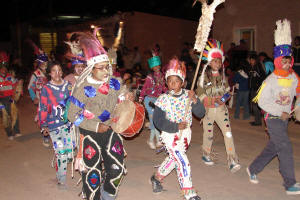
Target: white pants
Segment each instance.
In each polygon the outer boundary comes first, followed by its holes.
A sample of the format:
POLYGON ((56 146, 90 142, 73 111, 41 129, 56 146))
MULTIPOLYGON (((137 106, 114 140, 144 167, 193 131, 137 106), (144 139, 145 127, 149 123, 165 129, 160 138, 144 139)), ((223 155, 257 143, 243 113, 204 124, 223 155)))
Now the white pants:
POLYGON ((191 139, 191 130, 190 128, 186 128, 186 129, 182 131, 182 134, 180 140, 178 137, 180 132, 174 133, 161 132, 161 136, 162 140, 169 154, 169 155, 163 162, 158 169, 158 171, 157 175, 161 178, 163 178, 167 176, 174 168, 176 169, 179 183, 182 190, 188 190, 192 189, 192 185, 191 172, 190 164, 186 154, 186 151, 190 143, 191 139))

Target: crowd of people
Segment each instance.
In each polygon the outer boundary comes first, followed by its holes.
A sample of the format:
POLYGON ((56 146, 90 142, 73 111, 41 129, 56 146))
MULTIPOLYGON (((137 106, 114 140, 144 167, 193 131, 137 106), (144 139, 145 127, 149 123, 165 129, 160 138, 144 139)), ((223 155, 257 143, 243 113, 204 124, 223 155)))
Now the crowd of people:
MULTIPOLYGON (((203 53, 200 77, 196 81, 195 91, 191 90, 199 57, 194 51, 191 44, 185 43, 180 56, 175 56, 163 67, 162 62, 162 52, 158 44, 146 52, 148 71, 142 70, 142 61, 138 46, 131 51, 126 47, 114 48, 104 48, 93 34, 77 32, 73 34, 67 43, 69 48, 65 55, 72 65, 64 75, 64 66, 54 58, 51 59, 31 41, 36 58, 35 63, 36 68, 29 80, 27 88, 32 101, 37 110, 34 120, 41 129, 43 145, 46 147, 53 146, 55 157, 57 184, 59 189, 66 189, 67 164, 72 163, 82 176, 82 197, 88 199, 115 200, 119 186, 127 170, 124 161, 126 153, 123 147, 122 135, 114 131, 110 126, 116 119, 111 117, 117 105, 124 101, 135 101, 145 106, 148 120, 150 135, 146 142, 152 150, 164 147, 168 155, 150 178, 153 193, 163 192, 162 182, 174 168, 176 170, 181 191, 186 200, 201 200, 192 184, 190 163, 186 153, 191 140, 192 113, 199 118, 203 118, 202 123, 203 128, 202 161, 209 166, 214 165, 212 144, 214 132, 214 124, 217 124, 223 134, 229 172, 236 173, 241 167, 235 147, 228 109, 228 100, 235 97, 235 106, 234 119, 240 119, 240 107, 243 107, 243 120, 250 120, 251 113, 254 117, 254 121, 249 123, 253 126, 260 126, 264 117, 270 140, 264 150, 246 169, 251 183, 258 184, 257 174, 276 156, 280 159, 280 172, 283 177, 286 194, 300 194, 300 186, 295 179, 292 147, 287 134, 287 127, 295 97, 300 95, 300 83, 297 73, 300 61, 300 38, 296 36, 293 51, 289 42, 278 39, 275 34, 274 60, 264 52, 257 53, 249 50, 243 39, 237 47, 233 42, 229 51, 224 52, 222 43, 214 39, 209 39, 203 53)), ((0 52, 0 107, 4 126, 9 140, 21 136, 19 126, 17 102, 22 92, 23 80, 18 80, 8 66, 9 58, 8 53, 0 52)), ((289 22, 283 20, 282 24, 289 22)))

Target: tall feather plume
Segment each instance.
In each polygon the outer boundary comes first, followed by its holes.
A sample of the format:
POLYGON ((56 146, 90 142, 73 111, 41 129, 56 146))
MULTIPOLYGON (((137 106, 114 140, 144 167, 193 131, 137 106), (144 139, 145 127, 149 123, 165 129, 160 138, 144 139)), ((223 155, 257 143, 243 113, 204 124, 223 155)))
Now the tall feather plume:
POLYGON ((286 19, 282 20, 280 20, 276 21, 276 25, 277 27, 274 32, 274 38, 276 47, 277 46, 285 44, 289 44, 289 46, 292 42, 291 33, 290 21, 289 21, 286 19))
MULTIPOLYGON (((96 37, 95 34, 98 30, 94 30, 94 34, 89 33, 77 32, 80 46, 82 49, 84 53, 86 60, 88 60, 92 58, 101 54, 107 54, 107 53, 99 41, 96 37)), ((75 89, 80 86, 91 72, 94 66, 95 65, 88 65, 84 70, 80 76, 77 80, 77 82, 74 88, 75 89)))
POLYGON ((87 60, 91 59, 92 58, 101 54, 105 54, 107 53, 99 41, 96 37, 95 35, 88 33, 84 33, 79 36, 79 42, 82 49, 87 60))
POLYGON ((226 1, 224 0, 214 0, 212 4, 208 5, 206 0, 200 0, 200 1, 202 4, 202 14, 199 20, 199 24, 197 30, 195 45, 194 44, 194 49, 198 51, 198 52, 202 52, 205 47, 207 39, 209 35, 211 28, 212 23, 214 18, 213 15, 217 6, 222 3, 226 1))

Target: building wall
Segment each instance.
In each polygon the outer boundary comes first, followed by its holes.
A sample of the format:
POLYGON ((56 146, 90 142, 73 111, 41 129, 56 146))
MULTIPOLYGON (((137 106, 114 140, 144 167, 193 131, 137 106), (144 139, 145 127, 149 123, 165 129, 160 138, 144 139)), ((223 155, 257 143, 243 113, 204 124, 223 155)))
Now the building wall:
POLYGON ((233 41, 238 43, 234 37, 234 29, 238 27, 252 27, 256 29, 256 46, 255 50, 259 52, 264 51, 268 53, 268 55, 272 56, 274 37, 273 35, 275 26, 277 20, 286 18, 291 21, 292 37, 293 39, 296 35, 300 35, 300 0, 290 0, 286 1, 278 0, 228 0, 220 6, 215 14, 213 30, 213 36, 224 43, 225 50, 229 48, 229 44, 233 41))
POLYGON ((131 49, 135 46, 139 46, 139 51, 143 57, 144 51, 151 49, 157 42, 160 46, 163 54, 163 64, 167 63, 171 57, 175 55, 180 56, 180 53, 183 47, 183 42, 189 42, 194 44, 198 21, 191 21, 168 17, 138 12, 134 12, 132 15, 130 14, 125 15, 125 35, 124 37, 125 45, 131 49))

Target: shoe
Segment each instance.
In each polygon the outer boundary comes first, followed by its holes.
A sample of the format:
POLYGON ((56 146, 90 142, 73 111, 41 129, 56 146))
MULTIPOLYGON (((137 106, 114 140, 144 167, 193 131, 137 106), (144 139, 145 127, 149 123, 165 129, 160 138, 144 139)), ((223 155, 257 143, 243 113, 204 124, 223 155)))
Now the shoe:
POLYGON ((58 189, 61 190, 67 190, 68 188, 65 183, 58 183, 57 186, 58 189))
POLYGON ((250 125, 253 126, 261 126, 262 124, 261 123, 251 122, 250 121, 250 125))
POLYGON ((87 194, 86 196, 85 192, 82 191, 79 195, 80 195, 82 199, 87 199, 87 194))
POLYGON ((44 138, 43 141, 43 146, 48 147, 50 147, 50 142, 48 138, 44 138))
POLYGON ((197 194, 196 196, 191 197, 187 200, 201 200, 201 199, 197 194))
POLYGON ((288 195, 295 195, 300 194, 300 183, 295 183, 294 185, 286 189, 287 196, 288 195))
POLYGON ((258 184, 259 183, 259 179, 258 181, 256 174, 251 174, 249 169, 248 166, 246 170, 247 172, 249 177, 249 181, 254 184, 258 184))
POLYGON ((156 193, 157 194, 162 192, 163 190, 163 188, 160 181, 156 179, 154 175, 152 175, 150 180, 152 185, 153 193, 156 193))
POLYGON ((155 150, 156 148, 156 147, 153 141, 147 141, 148 146, 149 144, 150 149, 155 150))
POLYGON ((14 137, 13 136, 9 136, 8 139, 8 140, 12 140, 10 141, 14 140, 14 137))
POLYGON ((214 165, 214 163, 210 157, 211 156, 204 156, 203 154, 202 159, 206 165, 210 165, 208 166, 214 165))
POLYGON ((238 172, 236 171, 240 170, 241 167, 240 164, 236 163, 234 161, 232 162, 231 163, 229 166, 230 171, 233 173, 238 172))
POLYGON ((15 133, 15 137, 19 137, 23 135, 21 133, 17 133, 16 135, 15 133))
POLYGON ((163 142, 162 144, 159 140, 156 144, 156 148, 159 148, 163 146, 163 142))

